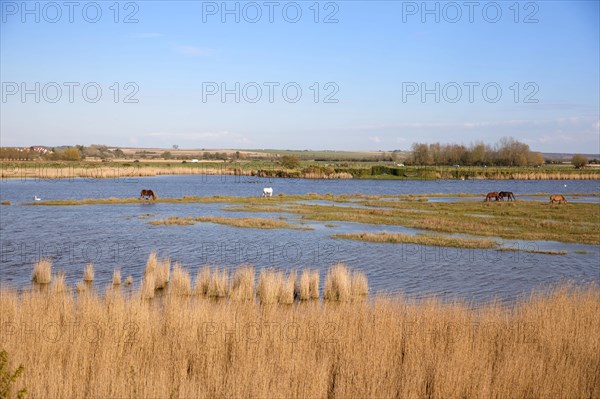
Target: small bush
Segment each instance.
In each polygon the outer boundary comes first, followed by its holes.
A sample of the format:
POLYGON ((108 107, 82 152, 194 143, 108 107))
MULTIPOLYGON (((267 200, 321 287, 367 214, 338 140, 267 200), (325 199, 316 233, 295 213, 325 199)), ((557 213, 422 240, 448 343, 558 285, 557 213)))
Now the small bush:
POLYGON ((291 155, 286 155, 281 158, 281 165, 285 168, 290 169, 294 169, 300 166, 301 162, 299 157, 291 155))
MULTIPOLYGON (((8 353, 3 349, 0 353, 0 398, 8 398, 12 397, 13 386, 17 380, 20 378, 24 371, 23 365, 21 365, 12 373, 8 368, 8 353)), ((20 399, 25 398, 27 391, 25 388, 17 391, 17 398, 20 399)))
POLYGON ((571 162, 573 166, 577 169, 578 169, 582 168, 586 166, 588 162, 588 158, 585 156, 581 154, 577 154, 572 157, 571 162))

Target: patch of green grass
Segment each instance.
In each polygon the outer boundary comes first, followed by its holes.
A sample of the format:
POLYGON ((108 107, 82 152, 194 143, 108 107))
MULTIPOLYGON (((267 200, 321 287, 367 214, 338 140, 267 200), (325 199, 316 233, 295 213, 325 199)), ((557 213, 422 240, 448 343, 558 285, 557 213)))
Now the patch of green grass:
MULTIPOLYGON (((43 201, 27 204, 36 206, 51 205, 102 205, 154 203, 220 203, 233 205, 224 209, 229 211, 246 212, 290 213, 300 215, 303 219, 330 222, 336 221, 388 225, 396 225, 446 233, 458 233, 510 239, 537 240, 548 240, 573 243, 600 244, 600 204, 586 203, 572 203, 555 207, 536 201, 505 201, 483 202, 483 195, 481 201, 437 202, 425 201, 430 197, 453 195, 439 194, 418 196, 402 195, 398 196, 310 194, 307 195, 278 195, 271 198, 218 196, 206 197, 187 196, 182 198, 159 198, 154 201, 145 201, 134 198, 121 198, 43 201), (362 207, 343 207, 331 205, 312 205, 297 203, 304 200, 320 200, 361 205, 362 207), (384 201, 383 198, 397 198, 399 201, 384 201), (489 216, 484 221, 481 216, 489 216)), ((454 196, 472 197, 476 195, 460 193, 454 196)))
POLYGON ((372 224, 397 225, 440 232, 469 234, 483 236, 492 236, 510 239, 539 240, 547 240, 576 243, 600 244, 600 205, 578 203, 560 207, 553 207, 534 201, 527 201, 488 203, 478 202, 437 203, 425 202, 404 202, 392 203, 385 201, 370 202, 374 209, 348 208, 341 209, 331 206, 312 206, 296 205, 288 208, 287 212, 300 214, 304 219, 324 221, 341 221, 372 224), (475 215, 492 215, 483 222, 481 217, 475 215), (376 209, 380 207, 390 207, 394 209, 376 209))
POLYGON ((260 196, 251 197, 223 196, 208 196, 204 197, 192 196, 186 196, 179 198, 158 198, 154 200, 144 200, 136 197, 126 198, 117 198, 113 197, 75 200, 54 200, 38 201, 24 204, 31 206, 68 206, 91 205, 140 204, 171 203, 181 204, 190 203, 219 203, 236 204, 259 205, 263 206, 271 204, 273 205, 283 203, 288 203, 300 200, 315 199, 326 199, 331 198, 326 195, 316 197, 312 196, 292 195, 285 195, 281 194, 268 198, 263 198, 260 196))

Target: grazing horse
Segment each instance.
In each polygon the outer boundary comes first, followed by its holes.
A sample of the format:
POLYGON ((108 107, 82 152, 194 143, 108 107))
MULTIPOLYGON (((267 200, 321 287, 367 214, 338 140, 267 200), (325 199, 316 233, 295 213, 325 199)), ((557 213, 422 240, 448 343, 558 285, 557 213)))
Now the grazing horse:
POLYGON ((494 198, 497 202, 499 198, 499 193, 497 192, 489 192, 486 196, 486 197, 484 201, 485 202, 491 201, 494 198))
POLYGON ((498 198, 501 200, 503 200, 505 197, 508 198, 508 201, 513 200, 515 200, 514 194, 511 192, 499 192, 498 194, 498 198))
POLYGON ((262 196, 265 197, 271 197, 273 193, 273 189, 270 187, 268 188, 263 188, 263 192, 262 196))
POLYGON ((550 198, 550 204, 552 204, 555 202, 567 204, 567 202, 566 198, 562 195, 551 195, 550 198))
POLYGON ((157 197, 152 190, 148 190, 142 189, 140 195, 140 199, 147 199, 152 198, 150 199, 155 200, 157 197))

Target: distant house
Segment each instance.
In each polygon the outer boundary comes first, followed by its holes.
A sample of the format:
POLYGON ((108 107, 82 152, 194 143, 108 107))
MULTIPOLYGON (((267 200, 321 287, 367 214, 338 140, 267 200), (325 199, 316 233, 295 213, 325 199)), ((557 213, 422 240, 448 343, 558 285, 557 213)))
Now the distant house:
POLYGON ((197 159, 193 159, 189 162, 193 163, 197 163, 200 161, 197 159))
POLYGON ((34 151, 41 154, 45 154, 49 152, 48 149, 47 149, 43 147, 37 146, 38 147, 33 147, 33 151, 34 151))

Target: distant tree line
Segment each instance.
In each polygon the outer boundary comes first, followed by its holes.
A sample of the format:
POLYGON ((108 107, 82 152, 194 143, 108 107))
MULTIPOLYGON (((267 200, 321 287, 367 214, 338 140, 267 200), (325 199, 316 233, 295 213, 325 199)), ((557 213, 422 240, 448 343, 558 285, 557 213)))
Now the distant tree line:
POLYGON ((459 165, 480 166, 484 165, 507 166, 526 166, 541 165, 545 162, 542 154, 538 152, 532 152, 527 144, 518 141, 510 137, 505 137, 495 144, 491 145, 480 142, 474 143, 468 146, 460 144, 446 144, 434 143, 430 144, 420 143, 414 143, 412 146, 412 163, 416 165, 459 165))
POLYGON ((32 149, 28 149, 8 147, 3 147, 5 148, 0 148, 0 159, 7 160, 31 160, 38 157, 38 153, 37 153, 32 149))

